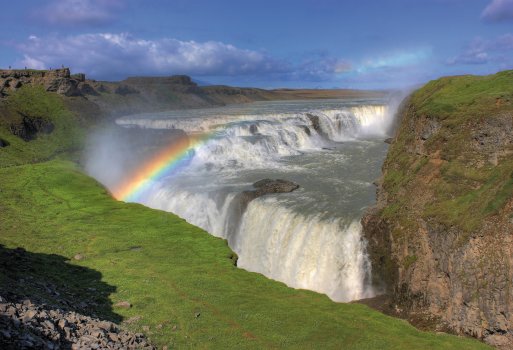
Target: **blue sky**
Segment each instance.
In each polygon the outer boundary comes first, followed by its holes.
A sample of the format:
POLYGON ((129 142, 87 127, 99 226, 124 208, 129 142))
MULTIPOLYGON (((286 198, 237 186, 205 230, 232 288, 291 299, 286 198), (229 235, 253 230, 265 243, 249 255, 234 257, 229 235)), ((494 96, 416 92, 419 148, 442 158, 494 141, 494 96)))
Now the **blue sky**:
POLYGON ((485 74, 513 68, 513 0, 294 0, 255 1, 161 0, 19 0, 2 4, 0 19, 3 33, 0 39, 0 66, 42 68, 68 66, 75 72, 85 72, 89 77, 101 80, 117 80, 136 75, 157 75, 188 74, 200 81, 243 86, 274 87, 296 87, 393 88, 415 85, 443 75, 454 74, 485 74))

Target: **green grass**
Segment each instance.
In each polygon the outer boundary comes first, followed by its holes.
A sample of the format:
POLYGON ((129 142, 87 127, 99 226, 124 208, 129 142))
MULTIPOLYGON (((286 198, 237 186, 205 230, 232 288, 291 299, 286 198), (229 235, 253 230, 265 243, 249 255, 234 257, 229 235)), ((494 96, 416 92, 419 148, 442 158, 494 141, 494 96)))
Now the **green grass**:
MULTIPOLYGON (((171 214, 149 209, 140 205, 117 202, 94 180, 84 175, 72 163, 59 161, 41 163, 0 169, 0 216, 1 226, 0 243, 7 248, 22 247, 35 254, 57 254, 69 259, 68 265, 77 265, 100 273, 102 283, 111 293, 109 297, 112 302, 127 300, 133 304, 132 309, 113 309, 125 319, 138 315, 143 318, 130 326, 139 331, 146 325, 150 327, 149 337, 158 345, 168 344, 180 348, 244 349, 281 348, 308 349, 330 348, 337 349, 469 349, 487 348, 484 344, 471 339, 420 332, 404 321, 388 317, 363 305, 334 303, 325 296, 308 291, 294 290, 258 274, 246 272, 235 267, 231 259, 232 253, 223 240, 215 238, 171 214), (71 260, 78 252, 86 258, 79 261, 71 260)), ((86 288, 93 283, 90 273, 75 273, 72 278, 74 284, 86 288)), ((45 270, 48 275, 61 275, 67 273, 60 264, 46 264, 45 270)), ((102 305, 98 314, 110 315, 110 305, 102 305)))
POLYGON ((485 150, 479 151, 473 146, 475 136, 486 119, 513 113, 513 71, 504 71, 494 75, 484 76, 467 76, 447 77, 432 81, 412 94, 408 103, 408 108, 403 111, 403 121, 396 140, 391 147, 384 166, 386 170, 383 185, 389 196, 391 209, 385 208, 382 213, 383 217, 392 222, 400 222, 403 227, 411 227, 414 234, 418 215, 427 220, 432 219, 446 226, 454 226, 462 230, 468 238, 469 233, 479 229, 484 221, 491 216, 499 214, 513 194, 513 161, 508 157, 503 157, 497 165, 490 164, 485 150), (426 154, 440 153, 440 159, 444 162, 440 169, 440 174, 430 178, 427 174, 436 173, 436 168, 425 155, 416 154, 411 148, 415 143, 414 134, 410 127, 416 123, 418 118, 429 118, 439 123, 440 130, 427 140, 424 145, 426 154), (429 202, 418 203, 414 192, 423 187, 423 193, 432 191, 433 195, 429 202), (420 209, 414 214, 412 208, 420 209))
POLYGON ((430 82, 413 94, 411 101, 416 107, 416 113, 420 115, 427 115, 435 117, 441 120, 446 120, 447 125, 451 125, 451 123, 460 124, 462 118, 466 119, 485 115, 491 112, 504 109, 506 104, 509 110, 513 109, 512 103, 513 97, 513 70, 500 72, 494 75, 482 76, 465 76, 445 77, 430 82), (497 106, 497 99, 501 99, 504 103, 497 106))
MULTIPOLYGON (((0 137, 9 141, 11 146, 0 148, 0 265, 0 286, 21 277, 51 283, 65 296, 94 302, 87 313, 118 321, 136 316, 141 319, 126 326, 138 332, 148 325, 151 331, 145 332, 158 346, 169 345, 176 348, 211 349, 453 349, 483 349, 488 347, 474 339, 420 332, 404 321, 386 316, 363 305, 334 303, 325 296, 313 292, 288 288, 283 284, 237 268, 233 263, 234 255, 225 242, 171 214, 117 201, 96 181, 87 177, 73 162, 54 159, 81 144, 82 136, 75 118, 64 106, 60 97, 37 88, 24 88, 8 99, 7 106, 0 106, 0 137), (10 134, 7 126, 21 114, 51 119, 57 127, 51 135, 41 135, 35 140, 26 142, 10 134), (113 304, 126 299, 133 305, 131 309, 117 309, 113 304), (27 250, 25 258, 12 258, 18 246, 27 250), (84 256, 82 260, 72 259, 77 254, 84 256)), ((18 287, 29 296, 45 291, 21 283, 18 287)), ((49 298, 59 302, 59 298, 44 294, 49 298)))
POLYGON ((9 146, 0 150, 0 167, 38 162, 78 149, 83 142, 84 134, 76 123, 76 117, 66 109, 61 96, 46 92, 43 87, 37 86, 33 87, 26 85, 10 96, 0 107, 0 138, 9 142, 9 146), (11 123, 19 123, 23 116, 42 118, 51 121, 55 126, 55 130, 49 135, 41 134, 35 140, 27 142, 9 132, 9 128, 11 123))

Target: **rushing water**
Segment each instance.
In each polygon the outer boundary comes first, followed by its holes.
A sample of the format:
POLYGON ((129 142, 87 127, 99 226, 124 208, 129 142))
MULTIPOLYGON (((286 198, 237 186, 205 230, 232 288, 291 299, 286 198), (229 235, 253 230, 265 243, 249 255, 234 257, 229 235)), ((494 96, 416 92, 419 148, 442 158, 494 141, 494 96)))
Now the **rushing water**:
MULTIPOLYGON (((375 199, 375 189, 372 183, 380 175, 380 168, 386 152, 385 138, 391 123, 392 113, 383 101, 361 100, 323 100, 314 101, 262 102, 239 106, 132 116, 121 118, 116 123, 125 126, 160 129, 181 129, 191 133, 215 131, 208 141, 195 149, 191 162, 178 172, 152 184, 140 202, 150 207, 173 212, 214 235, 227 239, 230 246, 239 256, 238 267, 261 273, 295 288, 303 288, 325 293, 335 301, 347 301, 374 296, 370 281, 371 271, 359 222, 363 212, 375 199), (251 184, 264 178, 279 178, 294 181, 302 187, 292 193, 268 195, 254 199, 242 213, 239 192, 252 189, 251 184)), ((101 174, 92 172, 101 182, 101 174)))

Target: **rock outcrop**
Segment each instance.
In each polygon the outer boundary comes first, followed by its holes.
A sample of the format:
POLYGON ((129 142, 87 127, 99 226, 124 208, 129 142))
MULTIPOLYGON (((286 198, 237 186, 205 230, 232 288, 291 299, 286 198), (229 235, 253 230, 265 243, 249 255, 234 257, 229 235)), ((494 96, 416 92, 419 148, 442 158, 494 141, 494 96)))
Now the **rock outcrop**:
POLYGON ((47 350, 70 349, 144 349, 151 350, 155 349, 141 333, 133 333, 123 330, 114 323, 82 315, 75 312, 66 312, 60 309, 53 309, 45 305, 37 305, 26 299, 20 303, 8 302, 0 296, 0 344, 4 350, 19 349, 42 349, 47 350))
POLYGON ((142 334, 130 332, 112 321, 120 322, 121 318, 111 310, 111 301, 107 298, 115 289, 100 280, 100 274, 86 268, 69 264, 66 258, 58 255, 27 252, 24 248, 9 249, 0 244, 0 349, 123 349, 155 349, 142 334), (78 276, 86 272, 91 278, 88 285, 79 284, 75 285, 70 281, 70 276, 78 276), (58 277, 47 273, 49 266, 55 267, 63 274, 58 277))
POLYGON ((79 84, 85 80, 85 76, 82 74, 71 76, 69 68, 61 68, 63 69, 45 70, 4 70, 0 71, 0 97, 9 95, 9 94, 25 85, 39 85, 44 86, 47 91, 54 92, 67 96, 76 96, 80 95, 79 84))
POLYGON ((47 134, 51 133, 54 129, 54 124, 50 121, 40 117, 36 117, 22 116, 22 119, 18 123, 14 123, 10 125, 10 130, 12 134, 17 136, 21 138, 26 141, 30 141, 36 138, 38 134, 47 134))
POLYGON ((293 191, 299 188, 299 185, 291 181, 280 179, 272 180, 274 179, 264 179, 259 181, 258 181, 253 184, 254 190, 243 191, 241 194, 241 206, 245 209, 250 201, 267 194, 282 193, 288 193, 293 191))
POLYGON ((397 308, 412 318, 424 317, 435 319, 441 329, 447 328, 458 334, 470 335, 502 349, 513 349, 513 89, 513 72, 509 71, 488 77, 462 77, 446 78, 432 82, 416 92, 405 102, 399 115, 400 124, 383 167, 383 178, 378 184, 378 205, 367 212, 362 221, 372 263, 375 284, 388 290, 397 308), (501 98, 502 104, 496 104, 496 98, 501 98))

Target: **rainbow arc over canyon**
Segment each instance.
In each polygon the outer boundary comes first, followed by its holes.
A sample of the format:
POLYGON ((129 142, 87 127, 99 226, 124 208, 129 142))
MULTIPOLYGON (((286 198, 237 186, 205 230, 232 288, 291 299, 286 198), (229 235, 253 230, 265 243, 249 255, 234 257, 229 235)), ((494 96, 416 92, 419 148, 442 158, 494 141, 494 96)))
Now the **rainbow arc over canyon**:
POLYGON ((182 138, 175 140, 158 152, 135 171, 129 175, 122 183, 113 190, 113 194, 116 199, 128 202, 134 202, 139 200, 153 182, 171 174, 187 164, 190 153, 190 151, 200 146, 205 143, 212 137, 215 132, 200 134, 182 138))

